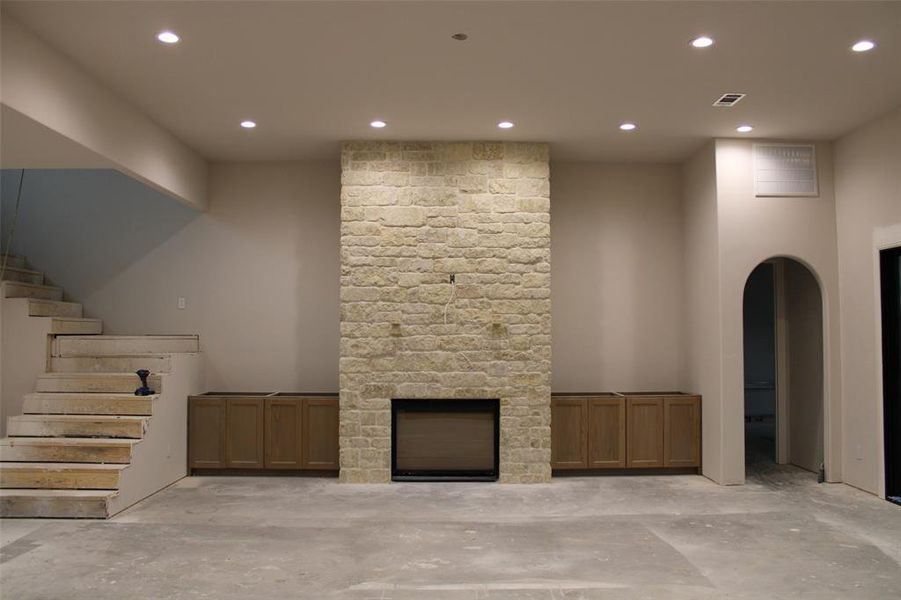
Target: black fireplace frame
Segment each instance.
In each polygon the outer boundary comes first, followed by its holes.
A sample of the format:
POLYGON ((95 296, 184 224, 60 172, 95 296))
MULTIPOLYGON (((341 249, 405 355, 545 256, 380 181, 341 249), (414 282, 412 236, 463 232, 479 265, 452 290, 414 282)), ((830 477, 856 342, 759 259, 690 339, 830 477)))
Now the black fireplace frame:
POLYGON ((391 399, 391 481, 497 481, 499 477, 500 443, 500 399, 391 399), (397 470, 397 410, 411 410, 423 412, 483 412, 492 414, 494 427, 494 464, 492 470, 431 470, 401 471, 397 470))

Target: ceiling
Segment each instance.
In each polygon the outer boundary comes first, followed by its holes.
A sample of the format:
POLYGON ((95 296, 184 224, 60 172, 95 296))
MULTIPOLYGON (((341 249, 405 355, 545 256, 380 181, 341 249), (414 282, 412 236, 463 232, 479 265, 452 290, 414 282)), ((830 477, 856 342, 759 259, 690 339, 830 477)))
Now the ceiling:
POLYGON ((901 104, 901 2, 284 2, 248 1, 218 2, 28 2, 3 0, 3 13, 13 16, 207 158, 215 160, 268 160, 334 158, 342 139, 518 140, 549 141, 556 160, 674 162, 684 160, 710 137, 733 137, 738 124, 753 123, 753 137, 830 140, 901 104), (710 104, 724 92, 745 92, 749 96, 732 108, 714 108, 710 104), (174 47, 159 43, 154 36, 162 29, 174 29, 183 39, 174 47), (849 46, 861 37, 875 40, 878 48, 868 53, 850 53, 849 46), (700 33, 714 37, 715 46, 695 50, 688 42, 700 33), (237 123, 248 118, 259 122, 256 130, 242 130, 237 123), (634 132, 621 132, 617 125, 626 120, 639 124, 634 132), (386 129, 373 130, 368 123, 377 118, 388 122, 386 129), (508 118, 517 125, 502 132, 495 124, 508 118), (463 43, 450 38, 457 31, 470 35, 463 43))

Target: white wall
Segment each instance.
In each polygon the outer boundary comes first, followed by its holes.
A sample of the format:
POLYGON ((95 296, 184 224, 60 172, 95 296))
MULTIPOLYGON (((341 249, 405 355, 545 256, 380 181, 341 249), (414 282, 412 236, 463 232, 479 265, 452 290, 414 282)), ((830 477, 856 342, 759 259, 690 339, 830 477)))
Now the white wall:
MULTIPOLYGON (((97 81, 67 57, 56 51, 5 13, 0 21, 2 46, 0 57, 0 102, 7 107, 86 148, 88 152, 104 157, 121 170, 195 208, 204 209, 207 203, 207 163, 201 156, 97 81)), ((34 167, 34 164, 13 164, 8 162, 15 157, 4 157, 3 167, 34 167)), ((5 143, 6 149, 15 149, 17 145, 5 143)))
MULTIPOLYGON (((210 182, 211 204, 206 214, 189 210, 111 172, 29 172, 25 181, 31 192, 16 234, 16 249, 84 304, 88 315, 103 318, 106 333, 200 333, 207 389, 337 391, 339 306, 339 169, 336 163, 265 163, 212 165, 210 182), (177 297, 186 297, 187 309, 177 310, 177 297)), ((4 227, 8 218, 8 183, 4 183, 4 227)))
POLYGON ((845 136, 835 144, 835 172, 839 271, 841 286, 843 418, 843 447, 844 481, 859 488, 884 495, 884 486, 880 330, 878 301, 877 246, 901 246, 901 106, 891 113, 845 136))
POLYGON ((680 167, 673 165, 608 165, 584 163, 554 163, 552 167, 551 233, 552 255, 552 386, 554 391, 657 390, 680 389, 686 384, 682 355, 683 341, 682 306, 683 296, 680 167))

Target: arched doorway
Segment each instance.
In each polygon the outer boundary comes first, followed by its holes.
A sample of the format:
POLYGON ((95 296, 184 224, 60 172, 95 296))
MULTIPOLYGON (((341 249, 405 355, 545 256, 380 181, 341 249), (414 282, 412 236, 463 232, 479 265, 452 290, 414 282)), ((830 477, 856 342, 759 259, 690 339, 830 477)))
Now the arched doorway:
POLYGON ((768 260, 757 266, 747 279, 744 294, 745 452, 746 475, 751 476, 766 472, 777 465, 792 465, 819 474, 822 480, 824 472, 824 434, 823 301, 819 282, 809 268, 794 259, 780 257, 768 260))

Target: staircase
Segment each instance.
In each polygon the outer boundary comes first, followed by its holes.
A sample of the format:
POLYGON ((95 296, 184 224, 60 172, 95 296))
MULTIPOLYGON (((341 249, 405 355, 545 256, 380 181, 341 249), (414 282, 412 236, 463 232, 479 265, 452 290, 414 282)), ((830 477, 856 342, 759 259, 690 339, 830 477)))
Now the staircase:
POLYGON ((198 336, 102 336, 102 320, 83 318, 81 304, 63 301, 63 289, 45 283, 43 273, 27 269, 23 258, 9 256, 2 283, 3 330, 6 337, 10 319, 41 319, 46 335, 43 372, 37 376, 32 392, 22 398, 22 414, 7 417, 7 437, 0 441, 0 517, 107 518, 186 475, 186 396, 200 392, 198 336), (134 390, 141 385, 135 371, 142 368, 150 370, 149 386, 158 393, 150 396, 134 396, 134 390))

